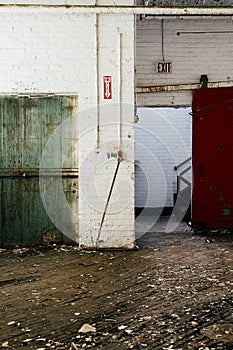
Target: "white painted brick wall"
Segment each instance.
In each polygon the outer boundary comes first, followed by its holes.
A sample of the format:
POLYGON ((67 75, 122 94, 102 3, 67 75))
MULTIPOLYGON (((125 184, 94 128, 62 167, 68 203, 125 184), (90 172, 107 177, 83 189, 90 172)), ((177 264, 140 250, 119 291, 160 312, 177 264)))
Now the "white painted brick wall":
POLYGON ((28 5, 59 6, 63 6, 68 8, 68 6, 121 6, 133 6, 134 4, 134 0, 127 0, 127 4, 125 0, 72 0, 13 0, 15 1, 9 0, 1 0, 1 4, 6 5, 28 5))
POLYGON ((87 132, 87 138, 84 143, 80 137, 80 151, 81 161, 87 159, 90 153, 89 167, 80 168, 80 187, 83 191, 80 200, 80 244, 86 247, 97 245, 103 247, 125 247, 132 248, 134 244, 134 139, 133 135, 134 109, 134 16, 126 15, 119 18, 109 15, 98 15, 98 63, 99 71, 98 78, 99 84, 98 88, 99 96, 100 143, 98 149, 96 149, 97 136, 95 127, 90 133, 90 125, 96 125, 98 107, 89 114, 89 120, 82 132, 87 132), (113 158, 108 160, 107 153, 116 153, 120 149, 123 153, 123 160, 120 164, 102 228, 100 233, 99 229, 117 166, 117 160, 113 158), (104 100, 103 79, 107 74, 113 77, 113 97, 111 101, 104 100), (122 135, 122 144, 119 143, 121 133, 122 135), (121 132, 120 129, 120 118, 121 120, 121 132), (94 178, 95 184, 91 183, 94 178), (89 197, 87 202, 86 193, 89 197))
POLYGON ((128 1, 124 0, 96 0, 96 4, 100 6, 103 5, 109 5, 114 6, 112 5, 116 6, 114 5, 120 6, 118 5, 126 6, 130 6, 134 5, 134 0, 126 0, 128 1))
MULTIPOLYGON (((162 59, 162 42, 161 19, 157 18, 150 19, 148 18, 144 21, 137 21, 136 42, 136 76, 137 86, 158 86, 163 85, 192 84, 199 83, 201 74, 207 74, 210 82, 233 81, 233 74, 231 58, 233 54, 232 18, 190 18, 164 18, 164 50, 165 60, 172 61, 172 74, 158 74, 155 70, 155 62, 162 59), (205 34, 192 34, 191 32, 208 32, 205 34), (189 32, 188 34, 183 34, 177 35, 178 32, 189 32)), ((176 94, 175 92, 150 94, 138 94, 137 104, 141 106, 182 105, 184 106, 191 105, 191 91, 176 94)))
MULTIPOLYGON (((108 153, 115 152, 120 149, 123 153, 123 160, 120 165, 112 195, 99 238, 98 247, 116 247, 132 248, 134 244, 134 136, 133 132, 134 112, 134 15, 117 16, 88 14, 80 14, 77 8, 54 8, 0 7, 0 93, 5 94, 57 93, 66 95, 77 94, 79 107, 78 122, 79 146, 79 185, 80 189, 79 208, 79 242, 84 247, 96 247, 99 229, 117 163, 116 158, 108 160, 108 153), (111 75, 113 79, 113 99, 108 101, 103 99, 103 75, 111 75), (99 144, 97 149, 97 121, 99 117, 99 144), (122 144, 118 141, 122 133, 122 144)), ((93 4, 93 1, 83 0, 75 3, 82 4, 93 4)), ((62 4, 60 0, 47 1, 43 3, 62 4)), ((107 0, 98 0, 99 5, 109 4, 107 0)), ((124 5, 133 5, 133 0, 124 1, 124 5)), ((122 4, 121 0, 115 0, 114 5, 122 4)), ((29 3, 39 3, 33 0, 29 3)))
POLYGON ((96 4, 96 0, 12 0, 1 0, 1 4, 7 4, 11 5, 11 4, 15 5, 18 4, 23 5, 21 4, 32 5, 75 5, 94 5, 96 4))
MULTIPOLYGON (((174 192, 173 183, 176 182, 177 171, 174 170, 174 166, 182 162, 191 156, 191 130, 192 120, 190 114, 190 108, 175 109, 167 108, 138 108, 137 112, 139 117, 139 120, 135 127, 135 159, 136 163, 135 178, 135 206, 140 208, 144 207, 151 208, 173 207, 173 194, 174 192), (148 195, 148 188, 151 190, 148 195)), ((191 171, 185 176, 191 182, 191 171)))
POLYGON ((93 81, 95 81, 95 15, 82 15, 68 10, 56 9, 50 9, 0 8, 0 33, 1 37, 0 50, 1 54, 0 59, 1 63, 0 70, 0 89, 1 93, 7 92, 12 93, 36 93, 41 92, 62 93, 78 93, 80 96, 79 107, 84 108, 95 104, 95 97, 93 97, 93 81))

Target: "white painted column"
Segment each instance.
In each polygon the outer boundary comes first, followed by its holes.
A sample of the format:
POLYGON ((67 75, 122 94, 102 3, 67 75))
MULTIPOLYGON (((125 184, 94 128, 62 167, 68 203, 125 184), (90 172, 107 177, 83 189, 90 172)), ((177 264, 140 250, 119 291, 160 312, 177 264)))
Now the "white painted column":
MULTIPOLYGON (((134 136, 133 132, 134 114, 134 15, 130 14, 122 15, 115 15, 95 14, 96 34, 96 63, 96 76, 93 77, 92 92, 95 91, 96 105, 80 114, 79 122, 80 134, 79 144, 80 148, 80 175, 79 179, 80 195, 79 203, 80 239, 80 246, 86 248, 133 248, 135 239, 134 232, 134 136)), ((108 0, 98 1, 98 5, 108 5, 108 0)), ((133 1, 124 2, 124 5, 132 5, 133 1)), ((116 5, 121 5, 122 1, 115 1, 116 5)))

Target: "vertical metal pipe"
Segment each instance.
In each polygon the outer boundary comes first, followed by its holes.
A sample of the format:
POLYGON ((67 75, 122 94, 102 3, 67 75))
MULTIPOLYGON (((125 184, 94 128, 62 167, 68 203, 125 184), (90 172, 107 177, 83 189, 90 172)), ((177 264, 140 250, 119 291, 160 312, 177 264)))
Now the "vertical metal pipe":
POLYGON ((136 84, 136 68, 135 61, 137 56, 136 51, 136 27, 137 19, 135 15, 134 18, 134 66, 133 64, 134 68, 134 107, 135 105, 134 110, 134 116, 136 116, 137 112, 137 101, 136 84))
POLYGON ((99 91, 100 87, 99 70, 99 14, 96 14, 96 24, 95 22, 96 30, 96 149, 98 150, 100 146, 100 95, 99 91))
POLYGON ((122 100, 123 94, 122 96, 123 78, 123 57, 122 53, 123 49, 123 33, 119 33, 119 79, 119 118, 118 123, 119 133, 118 131, 119 137, 119 141, 118 150, 121 151, 122 151, 122 112, 123 114, 122 107, 122 100))
POLYGON ((162 57, 163 61, 165 61, 164 48, 164 19, 162 19, 161 22, 161 27, 162 41, 162 57))

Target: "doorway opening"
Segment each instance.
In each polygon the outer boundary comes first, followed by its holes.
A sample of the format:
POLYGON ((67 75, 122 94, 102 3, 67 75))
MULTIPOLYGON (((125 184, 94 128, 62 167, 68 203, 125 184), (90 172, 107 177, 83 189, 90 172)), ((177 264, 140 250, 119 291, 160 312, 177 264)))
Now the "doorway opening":
POLYGON ((136 224, 136 235, 148 232, 160 220, 166 217, 167 224, 164 230, 173 231, 179 222, 190 220, 190 205, 192 185, 192 168, 191 164, 192 142, 192 118, 191 107, 184 108, 137 108, 138 121, 135 126, 135 202, 136 224))

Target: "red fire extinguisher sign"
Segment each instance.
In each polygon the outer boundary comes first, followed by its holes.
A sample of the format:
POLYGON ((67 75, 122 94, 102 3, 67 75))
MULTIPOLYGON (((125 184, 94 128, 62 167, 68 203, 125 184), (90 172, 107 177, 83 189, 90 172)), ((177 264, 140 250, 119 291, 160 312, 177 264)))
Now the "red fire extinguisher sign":
POLYGON ((105 76, 103 77, 104 89, 104 99, 110 100, 111 98, 112 100, 112 76, 105 76))

